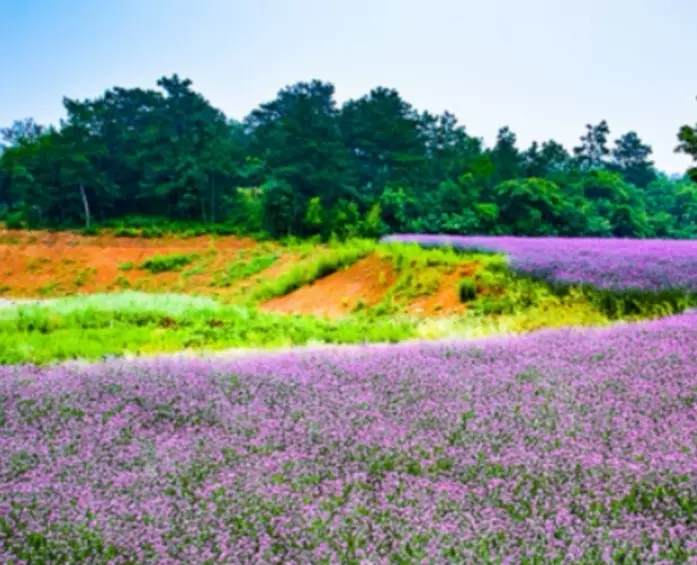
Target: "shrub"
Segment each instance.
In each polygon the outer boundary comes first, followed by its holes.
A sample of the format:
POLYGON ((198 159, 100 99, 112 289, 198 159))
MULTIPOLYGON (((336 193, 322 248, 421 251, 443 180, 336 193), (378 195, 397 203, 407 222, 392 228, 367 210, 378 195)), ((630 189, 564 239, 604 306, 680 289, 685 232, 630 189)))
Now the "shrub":
POLYGON ((139 237, 140 235, 139 231, 135 228, 123 226, 120 226, 115 229, 115 235, 118 237, 139 237))
POLYGON ((471 278, 467 278, 460 281, 458 289, 458 294, 461 302, 467 302, 471 301, 475 299, 477 295, 477 288, 475 280, 471 278))
POLYGON ((141 264, 141 268, 149 271, 154 274, 171 271, 178 271, 183 267, 193 262, 198 257, 194 254, 171 254, 169 255, 157 255, 146 260, 141 264))
POLYGON ((147 238, 158 238, 164 236, 165 233, 163 229, 157 226, 150 226, 142 229, 142 237, 147 238))
POLYGON ((82 235, 88 236, 92 236, 100 234, 99 233, 99 229, 98 227, 94 225, 90 225, 89 227, 83 227, 81 231, 82 235))
POLYGON ((7 229, 13 230, 17 230, 22 229, 25 227, 23 219, 23 215, 20 211, 8 214, 5 220, 5 225, 7 229))

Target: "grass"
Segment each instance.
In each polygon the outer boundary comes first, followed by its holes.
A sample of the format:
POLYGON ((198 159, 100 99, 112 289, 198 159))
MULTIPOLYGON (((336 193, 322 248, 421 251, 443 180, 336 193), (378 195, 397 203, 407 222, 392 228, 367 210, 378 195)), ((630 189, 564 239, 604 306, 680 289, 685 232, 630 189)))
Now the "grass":
POLYGON ((354 240, 341 245, 331 245, 327 249, 317 252, 315 256, 301 261, 277 278, 265 281, 254 289, 250 298, 250 303, 257 303, 262 302, 285 295, 303 286, 310 284, 319 279, 351 265, 371 252, 375 249, 375 244, 367 240, 354 240))
POLYGON ((278 253, 253 250, 251 252, 251 257, 249 250, 242 250, 239 255, 238 259, 229 263, 225 271, 213 281, 212 286, 223 287, 229 287, 240 281, 254 276, 269 268, 277 261, 279 257, 278 253))
POLYGON ((88 282, 89 278, 96 274, 96 269, 92 268, 88 268, 80 271, 76 277, 74 281, 74 285, 78 288, 83 286, 88 282))
POLYGON ((498 334, 513 334, 544 328, 577 325, 600 326, 612 321, 577 289, 563 300, 554 296, 545 297, 532 307, 498 315, 485 315, 475 310, 463 316, 435 319, 420 319, 401 314, 381 315, 367 309, 343 319, 332 321, 310 316, 288 316, 264 313, 248 307, 226 305, 209 298, 170 294, 156 295, 134 292, 56 299, 40 305, 23 305, 0 311, 0 364, 45 363, 75 359, 97 360, 105 356, 138 355, 173 352, 189 349, 202 352, 231 348, 274 348, 321 343, 354 344, 373 342, 395 342, 414 339, 470 338, 498 334))
POLYGON ((129 237, 158 238, 173 235, 187 237, 194 237, 211 234, 218 235, 242 235, 239 227, 221 223, 203 223, 195 221, 174 221, 165 217, 143 217, 133 216, 118 220, 108 221, 97 227, 99 231, 106 229, 113 229, 116 236, 129 237))
POLYGON ((438 290, 444 276, 452 273, 461 268, 478 269, 484 266, 493 272, 503 269, 507 270, 505 259, 490 254, 466 253, 449 248, 436 248, 427 250, 416 244, 383 244, 378 247, 377 251, 382 260, 390 261, 393 269, 398 275, 397 281, 388 291, 376 309, 381 314, 396 313, 402 311, 410 301, 416 298, 433 294, 438 290))
POLYGON ((30 260, 27 265, 27 270, 31 273, 37 273, 41 272, 43 266, 50 263, 50 259, 43 257, 31 259, 30 260))
POLYGON ((52 295, 57 292, 60 286, 59 281, 51 280, 44 285, 38 289, 38 293, 43 297, 48 297, 52 295))
POLYGON ((198 258, 198 254, 189 254, 173 253, 175 254, 163 255, 157 255, 144 261, 140 265, 141 269, 148 270, 153 274, 157 274, 165 272, 177 271, 181 270, 184 266, 188 265, 198 258))
POLYGON ((245 307, 224 305, 212 299, 179 295, 156 295, 129 292, 121 294, 99 295, 55 300, 41 305, 21 305, 0 312, 0 364, 43 363, 73 359, 98 359, 106 355, 139 354, 178 351, 183 349, 208 350, 236 347, 281 347, 314 343, 396 342, 415 336, 414 326, 407 321, 379 320, 357 317, 337 322, 331 322, 312 317, 265 314, 245 307))

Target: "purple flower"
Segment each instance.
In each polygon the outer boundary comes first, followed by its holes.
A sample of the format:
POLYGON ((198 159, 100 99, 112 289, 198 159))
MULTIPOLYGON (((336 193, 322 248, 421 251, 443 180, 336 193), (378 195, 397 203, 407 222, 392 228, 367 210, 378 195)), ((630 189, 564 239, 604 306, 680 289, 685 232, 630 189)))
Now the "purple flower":
POLYGON ((459 344, 430 343, 289 353, 223 360, 168 358, 76 366, 0 367, 0 517, 0 562, 165 563, 357 563, 584 562, 595 563, 624 558, 639 562, 688 562, 697 552, 697 402, 697 314, 688 314, 652 322, 601 329, 544 331, 517 338, 494 338, 459 344))
POLYGON ((598 288, 656 290, 676 288, 697 291, 697 240, 650 240, 586 238, 489 236, 456 236, 405 234, 385 237, 384 242, 417 243, 426 246, 451 246, 456 248, 506 253, 509 257, 513 268, 521 272, 554 282, 581 284, 589 284, 598 288))

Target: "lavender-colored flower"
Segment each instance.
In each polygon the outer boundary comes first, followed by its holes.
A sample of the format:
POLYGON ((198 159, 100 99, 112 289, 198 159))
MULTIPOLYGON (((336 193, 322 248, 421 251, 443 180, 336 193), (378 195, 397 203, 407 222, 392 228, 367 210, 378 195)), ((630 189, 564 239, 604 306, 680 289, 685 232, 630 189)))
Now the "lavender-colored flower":
POLYGON ((167 358, 80 366, 0 367, 0 562, 7 563, 505 563, 680 563, 697 556, 697 314, 688 314, 653 322, 600 329, 545 331, 516 338, 494 338, 458 344, 430 343, 289 353, 222 360, 167 358))
POLYGON ((663 240, 604 239, 596 238, 461 236, 405 234, 383 237, 384 242, 417 243, 426 246, 451 246, 455 248, 507 253, 513 268, 521 272, 555 282, 581 284, 588 284, 600 288, 621 290, 630 288, 652 291, 675 288, 697 291, 697 241, 663 240))

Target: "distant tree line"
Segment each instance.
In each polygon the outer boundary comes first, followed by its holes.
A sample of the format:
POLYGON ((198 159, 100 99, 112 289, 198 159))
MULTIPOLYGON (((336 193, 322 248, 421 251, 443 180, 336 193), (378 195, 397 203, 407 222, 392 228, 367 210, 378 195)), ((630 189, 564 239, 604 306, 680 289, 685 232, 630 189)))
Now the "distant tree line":
MULTIPOLYGON (((652 151, 633 130, 612 141, 607 122, 588 126, 571 154, 554 139, 520 149, 514 132, 507 127, 500 128, 494 147, 486 147, 480 138, 470 135, 451 113, 418 112, 393 89, 377 88, 361 98, 336 105, 333 84, 317 81, 298 83, 280 90, 274 100, 261 104, 241 122, 229 119, 192 88, 192 83, 175 75, 158 80, 156 89, 114 87, 95 99, 80 100, 64 99, 66 115, 58 127, 40 125, 26 118, 1 131, 4 143, 0 157, 0 216, 9 226, 70 227, 113 222, 133 216, 225 225, 238 232, 306 236, 374 236, 388 232, 697 238, 697 168, 681 178, 671 178, 659 172, 650 159, 652 151)), ((680 129, 678 150, 697 158, 697 125, 680 129)))

